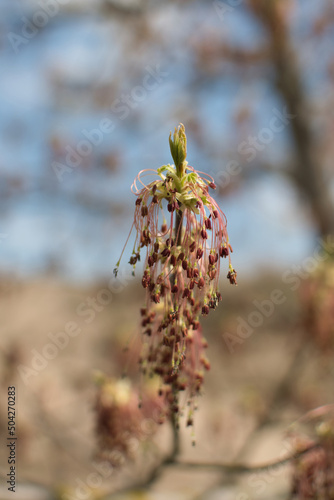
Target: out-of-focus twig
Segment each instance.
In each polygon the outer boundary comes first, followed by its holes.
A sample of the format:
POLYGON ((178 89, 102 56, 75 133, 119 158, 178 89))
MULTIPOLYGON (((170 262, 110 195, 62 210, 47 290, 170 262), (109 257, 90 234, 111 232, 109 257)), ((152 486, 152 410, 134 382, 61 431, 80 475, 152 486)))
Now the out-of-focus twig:
POLYGON ((327 183, 325 182, 323 169, 321 163, 315 156, 315 139, 310 125, 311 121, 308 111, 308 103, 305 94, 301 74, 290 39, 285 16, 281 15, 279 2, 263 0, 252 1, 255 14, 265 27, 268 34, 271 60, 275 71, 275 85, 287 106, 288 113, 293 117, 290 122, 292 135, 295 149, 296 161, 294 165, 293 178, 298 189, 309 200, 315 220, 318 226, 321 236, 326 236, 334 233, 334 221, 332 214, 334 209, 327 183))

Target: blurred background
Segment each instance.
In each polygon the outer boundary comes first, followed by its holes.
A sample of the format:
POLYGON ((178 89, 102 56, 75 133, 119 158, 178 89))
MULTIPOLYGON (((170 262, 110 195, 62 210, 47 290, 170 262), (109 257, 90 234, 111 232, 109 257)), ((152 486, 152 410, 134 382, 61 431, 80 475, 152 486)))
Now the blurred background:
MULTIPOLYGON (((239 287, 234 291, 223 285, 223 305, 207 323, 207 334, 214 348, 208 352, 213 368, 207 379, 207 406, 200 402, 197 451, 191 450, 189 432, 184 439, 184 453, 219 460, 276 458, 282 449, 281 427, 312 407, 331 402, 334 369, 331 362, 333 325, 333 267, 327 253, 333 252, 334 223, 333 212, 334 182, 332 160, 333 153, 334 7, 331 0, 220 0, 206 1, 94 0, 2 0, 0 27, 0 110, 0 203, 1 341, 3 389, 16 384, 19 394, 22 482, 39 482, 62 498, 78 498, 77 479, 85 481, 94 455, 94 390, 91 373, 97 368, 116 378, 122 371, 122 345, 136 332, 141 295, 137 281, 128 278, 111 301, 102 296, 131 226, 134 202, 130 187, 138 171, 172 162, 168 142, 169 132, 182 121, 188 134, 188 164, 213 176, 217 185, 215 196, 226 216, 239 287), (80 334, 42 368, 22 376, 22 366, 30 368, 36 349, 40 354, 53 333, 63 331, 69 320, 80 326, 80 334), (277 288, 285 299, 253 326, 248 315, 260 309, 253 302, 268 300, 277 288), (259 455, 248 439, 273 420, 280 422, 259 455), (87 297, 100 297, 92 321, 87 324, 77 311, 81 303, 87 311, 87 297), (249 339, 238 335, 240 319, 250 325, 249 339), (318 377, 325 381, 318 390, 318 377), (235 433, 229 431, 232 419, 235 433)), ((261 498, 260 479, 240 486, 224 478, 233 499, 261 498)), ((184 493, 184 484, 194 479, 178 479, 173 498, 216 498, 213 493, 184 493)), ((89 487, 93 499, 115 486, 114 476, 103 481, 101 487, 89 487)), ((288 471, 275 482, 289 490, 288 471)), ((170 498, 169 483, 161 487, 159 498, 170 498)), ((208 481, 220 485, 218 478, 204 476, 196 492, 208 481)), ((267 499, 272 476, 262 479, 267 499)), ((168 441, 168 430, 163 430, 157 444, 168 441)), ((22 498, 30 498, 28 490, 22 491, 22 498)))

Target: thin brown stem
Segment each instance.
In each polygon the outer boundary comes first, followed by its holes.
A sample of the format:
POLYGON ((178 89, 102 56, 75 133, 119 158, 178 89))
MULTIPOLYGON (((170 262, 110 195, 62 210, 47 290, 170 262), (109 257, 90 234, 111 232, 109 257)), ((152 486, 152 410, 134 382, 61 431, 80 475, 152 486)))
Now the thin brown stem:
MULTIPOLYGON (((162 474, 165 467, 180 467, 192 469, 217 469, 224 477, 228 477, 232 474, 252 474, 258 472, 264 472, 287 464, 312 451, 322 446, 318 443, 314 443, 306 448, 297 452, 291 454, 282 459, 280 459, 270 462, 253 466, 245 464, 228 464, 216 463, 194 462, 181 462, 173 459, 172 455, 163 460, 151 473, 148 478, 137 484, 121 490, 121 492, 133 491, 136 488, 145 489, 152 485, 160 476, 162 474)), ((108 498, 113 498, 113 493, 111 497, 108 494, 108 498)))
POLYGON ((239 474, 243 473, 247 474, 248 473, 261 472, 285 465, 290 462, 302 456, 303 455, 320 447, 319 443, 314 443, 306 448, 285 457, 281 459, 266 463, 253 466, 245 464, 227 464, 217 463, 185 462, 181 462, 177 461, 173 463, 173 465, 182 467, 191 468, 211 468, 218 469, 222 472, 239 474))

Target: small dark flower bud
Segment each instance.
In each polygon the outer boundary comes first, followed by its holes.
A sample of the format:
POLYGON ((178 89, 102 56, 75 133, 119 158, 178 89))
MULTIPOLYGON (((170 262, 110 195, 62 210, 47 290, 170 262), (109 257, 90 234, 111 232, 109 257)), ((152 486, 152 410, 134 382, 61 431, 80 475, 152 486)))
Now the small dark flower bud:
POLYGON ((154 195, 152 199, 152 203, 157 204, 158 202, 158 196, 156 195, 154 195))
POLYGON ((174 207, 172 203, 168 203, 167 208, 169 212, 173 212, 174 211, 174 207))
POLYGON ((196 253, 196 257, 198 260, 202 258, 201 257, 203 256, 203 250, 200 248, 198 248, 196 253))
POLYGON ((213 213, 213 218, 218 218, 219 214, 217 210, 215 210, 217 209, 213 210, 212 215, 213 213))
POLYGON ((187 288, 185 288, 183 292, 182 298, 188 298, 190 295, 190 290, 187 288))
POLYGON ((182 251, 178 256, 177 260, 182 260, 182 262, 184 258, 184 254, 182 251))
POLYGON ((203 239, 207 239, 208 238, 207 231, 203 228, 202 227, 201 234, 201 235, 203 239))
POLYGON ((209 257, 209 261, 210 265, 213 265, 215 262, 215 256, 214 254, 210 254, 209 257))
POLYGON ((195 305, 195 301, 194 297, 189 297, 189 299, 188 299, 191 306, 193 307, 195 305))
POLYGON ((214 269, 213 269, 208 272, 208 273, 210 280, 213 280, 215 278, 217 271, 214 269))
POLYGON ((155 183, 152 188, 152 194, 154 195, 157 189, 157 185, 155 183))
POLYGON ((171 265, 174 266, 176 265, 176 259, 175 255, 172 255, 170 261, 171 265))
POLYGON ((155 284, 152 280, 149 285, 149 291, 152 292, 153 292, 155 288, 155 284))
POLYGON ((197 330, 200 326, 200 325, 199 321, 193 321, 192 325, 194 330, 197 330))
POLYGON ((142 232, 142 244, 147 246, 151 243, 150 232, 149 230, 145 229, 142 232))
POLYGON ((137 257, 135 256, 131 256, 129 262, 129 264, 134 265, 135 265, 137 261, 137 257))
POLYGON ((187 427, 189 426, 193 426, 193 422, 194 423, 192 418, 188 418, 187 421, 186 425, 187 427))
POLYGON ((233 284, 237 285, 237 279, 236 281, 237 273, 233 268, 233 270, 228 272, 227 277, 228 280, 229 278, 230 283, 233 284))
POLYGON ((173 247, 174 245, 174 239, 170 239, 169 237, 166 241, 166 245, 170 247, 173 247))
POLYGON ((216 189, 216 186, 214 182, 210 182, 209 185, 210 188, 212 189, 216 189))
POLYGON ((198 288, 201 289, 204 287, 205 283, 204 279, 202 276, 198 281, 198 288))
POLYGON ((154 263, 157 262, 158 258, 158 254, 154 252, 152 255, 152 259, 154 263))
POLYGON ((189 284, 189 288, 190 290, 194 289, 195 283, 194 279, 192 279, 189 284))
POLYGON ((182 263, 182 268, 185 270, 187 270, 188 266, 188 264, 186 260, 183 260, 182 263))
POLYGON ((177 285, 173 285, 172 290, 171 288, 171 292, 172 294, 176 294, 178 291, 178 287, 177 285))
POLYGON ((151 267, 153 266, 154 262, 152 256, 148 256, 148 266, 151 267))
POLYGON ((222 245, 220 249, 220 255, 222 258, 226 258, 229 254, 229 249, 224 245, 222 245))
POLYGON ((168 257, 170 254, 171 253, 169 248, 166 247, 162 252, 161 255, 164 257, 168 257))
POLYGON ((205 304, 206 305, 203 305, 202 309, 201 313, 202 311, 202 315, 208 315, 209 313, 209 306, 205 304))
POLYGON ((156 305, 158 303, 160 303, 160 293, 157 293, 155 294, 151 297, 154 303, 155 301, 156 305))
POLYGON ((187 273, 187 278, 191 279, 193 276, 193 269, 189 267, 188 266, 187 273))
POLYGON ((140 206, 141 202, 142 202, 142 198, 137 198, 136 203, 135 201, 136 206, 140 206))
POLYGON ((212 227, 211 222, 211 221, 208 217, 205 221, 205 225, 206 229, 211 230, 212 227))
POLYGON ((191 253, 195 250, 196 246, 196 242, 194 241, 190 244, 189 249, 189 250, 191 253))
POLYGON ((145 308, 141 308, 140 311, 141 316, 145 316, 147 313, 147 309, 145 308))
POLYGON ((154 244, 154 252, 158 252, 159 250, 159 244, 160 243, 156 242, 154 244))
POLYGON ((148 207, 145 205, 143 205, 141 209, 141 216, 144 217, 148 215, 148 207))
POLYGON ((161 233, 165 234, 166 233, 168 228, 167 225, 168 224, 162 224, 161 229, 161 233))
POLYGON ((193 277, 196 278, 199 276, 199 271, 196 267, 194 270, 193 268, 193 277))
POLYGON ((152 332, 153 331, 149 328, 145 330, 144 333, 145 334, 149 336, 151 336, 152 332))
POLYGON ((145 289, 146 288, 149 286, 150 282, 151 279, 149 275, 145 274, 144 275, 142 279, 142 285, 145 289))

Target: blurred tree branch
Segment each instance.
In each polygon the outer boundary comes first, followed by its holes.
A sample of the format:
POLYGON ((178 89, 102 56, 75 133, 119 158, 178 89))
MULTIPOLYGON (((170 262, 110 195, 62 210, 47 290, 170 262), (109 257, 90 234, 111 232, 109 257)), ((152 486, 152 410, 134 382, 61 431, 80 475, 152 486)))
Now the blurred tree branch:
POLYGON ((298 65, 290 40, 285 18, 280 11, 280 4, 277 0, 270 2, 263 0, 251 0, 255 14, 263 24, 267 31, 269 38, 271 59, 275 70, 275 85, 287 106, 288 112, 295 116, 291 121, 291 130, 294 143, 296 158, 292 172, 292 178, 300 192, 309 200, 315 220, 318 226, 321 237, 334 233, 333 204, 325 179, 321 163, 315 156, 315 139, 310 126, 310 118, 308 112, 309 106, 303 89, 302 80, 298 65))

